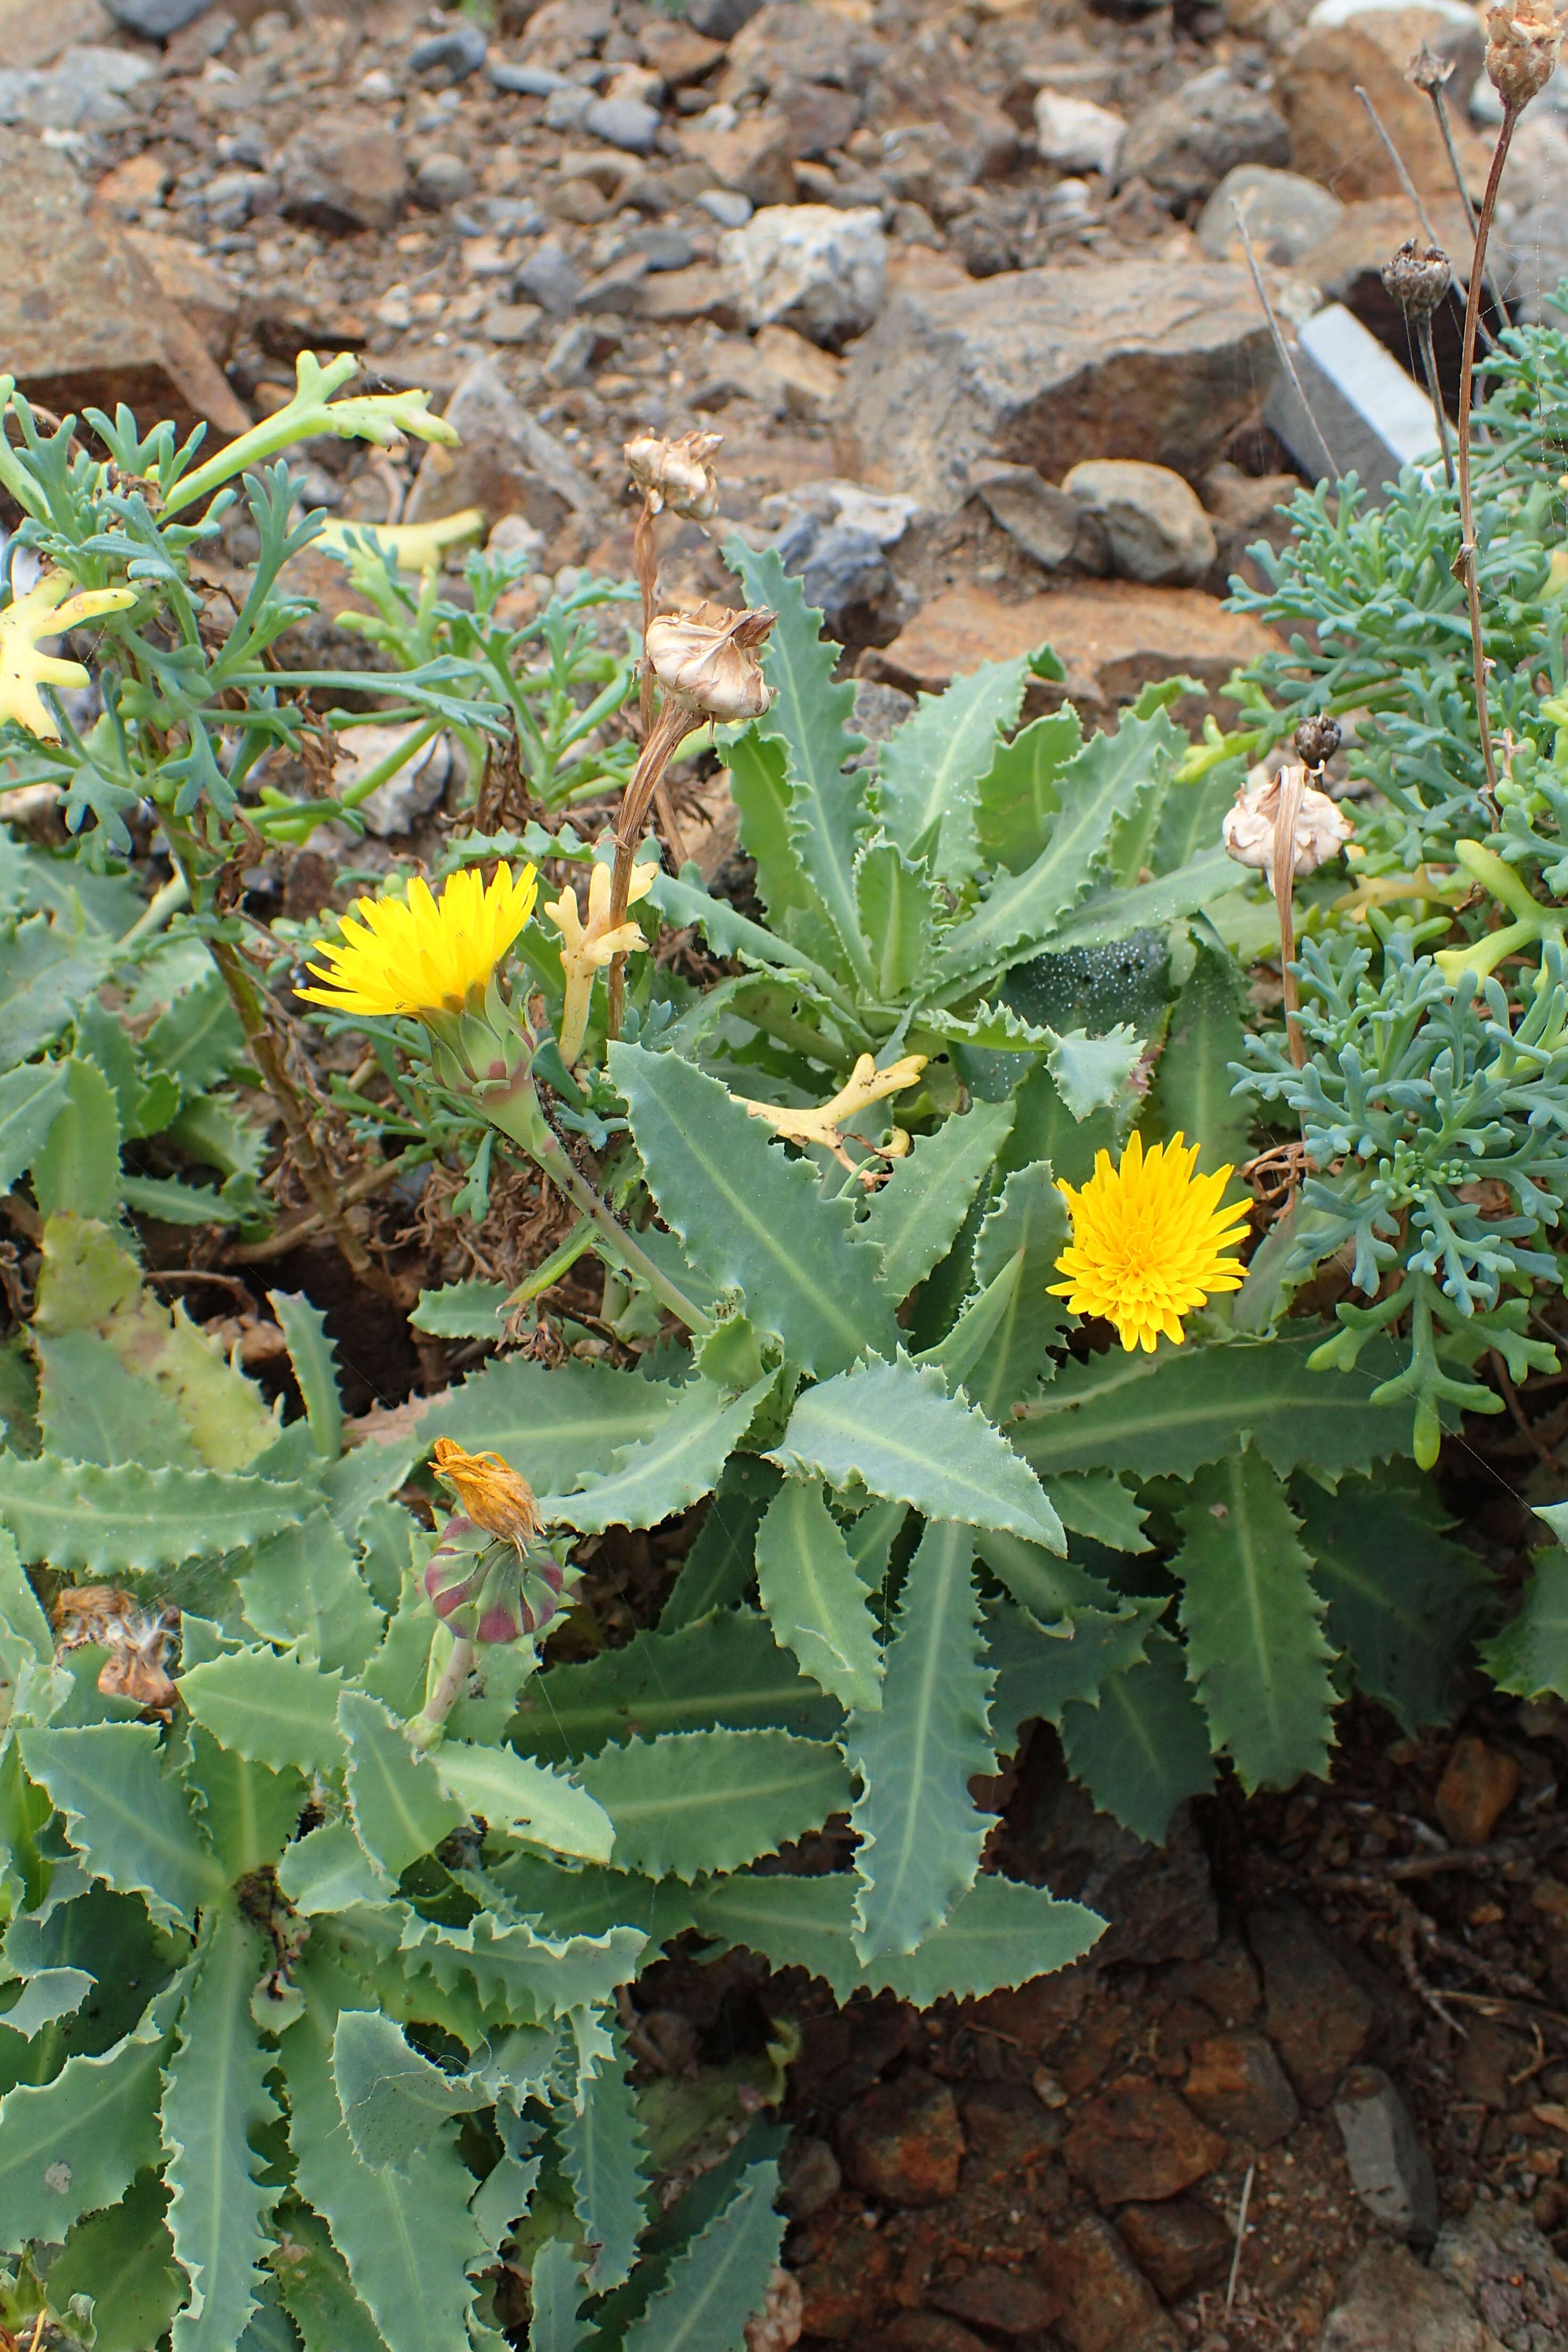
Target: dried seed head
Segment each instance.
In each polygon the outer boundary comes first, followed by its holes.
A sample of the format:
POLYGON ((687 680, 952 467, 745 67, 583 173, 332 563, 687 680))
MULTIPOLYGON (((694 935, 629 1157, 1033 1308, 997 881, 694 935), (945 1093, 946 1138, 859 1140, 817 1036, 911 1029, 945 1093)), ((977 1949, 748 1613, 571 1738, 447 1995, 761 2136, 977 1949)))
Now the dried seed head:
POLYGON ((1274 866, 1282 789, 1300 779, 1300 799, 1291 830, 1294 877, 1307 877, 1338 852, 1352 829, 1341 810, 1328 795, 1305 784, 1303 769, 1286 767, 1275 778, 1255 769, 1222 823, 1222 838, 1228 854, 1240 864, 1266 873, 1272 889, 1276 887, 1274 866))
POLYGON ((1449 258, 1436 244, 1421 247, 1414 237, 1405 240, 1381 274, 1385 288, 1406 319, 1422 320, 1431 317, 1443 300, 1452 278, 1449 258))
POLYGON ((493 1538, 511 1544, 520 1551, 543 1530, 533 1493, 528 1483, 494 1452, 470 1454, 447 1437, 436 1440, 433 1458, 437 1475, 457 1496, 460 1507, 475 1524, 493 1538))
POLYGON ((656 515, 666 507, 686 519, 705 521, 717 512, 719 499, 717 479, 710 461, 723 436, 693 429, 673 440, 645 432, 624 444, 624 453, 634 480, 656 515))
POLYGON ((1294 746, 1300 759, 1310 770, 1320 770, 1339 750, 1342 739, 1340 727, 1332 718, 1325 715, 1314 715, 1303 719, 1294 730, 1294 746))
POLYGON ((169 1716, 176 1705, 177 1690, 165 1670, 168 1654, 180 1628, 178 1612, 148 1610, 125 1591, 102 1584, 63 1589, 52 1605, 58 1658, 81 1646, 100 1646, 110 1653, 97 1677, 100 1694, 124 1697, 147 1710, 169 1716))
POLYGON ((1520 110, 1544 88, 1555 70, 1568 18, 1559 13, 1552 0, 1503 0, 1489 11, 1485 69, 1508 110, 1520 110))
POLYGON ((743 720, 762 716, 771 706, 775 693, 763 677, 758 656, 777 615, 770 610, 730 611, 703 602, 688 613, 661 615, 648 624, 645 651, 649 667, 668 696, 707 717, 722 721, 743 720))
POLYGON ((1407 69, 1406 79, 1418 89, 1428 93, 1444 86, 1455 71, 1455 62, 1452 58, 1441 56, 1423 41, 1407 69))

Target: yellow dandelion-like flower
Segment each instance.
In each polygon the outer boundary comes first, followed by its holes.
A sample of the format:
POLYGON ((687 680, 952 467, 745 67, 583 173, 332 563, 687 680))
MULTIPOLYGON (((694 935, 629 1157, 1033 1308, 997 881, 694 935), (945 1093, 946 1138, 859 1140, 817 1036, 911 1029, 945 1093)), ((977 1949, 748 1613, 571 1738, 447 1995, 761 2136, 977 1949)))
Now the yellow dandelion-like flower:
POLYGON ((1199 1146, 1186 1146, 1179 1130, 1167 1145, 1155 1145, 1145 1154, 1139 1134, 1131 1135, 1119 1168, 1113 1169, 1107 1151, 1099 1152, 1094 1175, 1080 1190, 1060 1182, 1074 1223, 1072 1243, 1056 1262, 1066 1281, 1049 1287, 1079 1314, 1104 1317, 1115 1323, 1124 1349, 1152 1352, 1161 1333, 1180 1343, 1184 1335, 1181 1319, 1215 1293, 1239 1288, 1244 1273, 1237 1259, 1220 1255, 1247 1230, 1245 1209, 1219 1207, 1231 1167, 1201 1177, 1194 1172, 1199 1146))
POLYGON ((326 963, 309 966, 328 986, 296 992, 341 1013, 365 1015, 419 1014, 462 1010, 472 990, 481 990, 532 912, 538 891, 535 868, 529 864, 515 871, 502 865, 486 888, 478 867, 462 868, 448 878, 437 901, 421 877, 411 881, 406 904, 395 898, 357 900, 353 915, 339 918, 342 940, 319 944, 326 963))

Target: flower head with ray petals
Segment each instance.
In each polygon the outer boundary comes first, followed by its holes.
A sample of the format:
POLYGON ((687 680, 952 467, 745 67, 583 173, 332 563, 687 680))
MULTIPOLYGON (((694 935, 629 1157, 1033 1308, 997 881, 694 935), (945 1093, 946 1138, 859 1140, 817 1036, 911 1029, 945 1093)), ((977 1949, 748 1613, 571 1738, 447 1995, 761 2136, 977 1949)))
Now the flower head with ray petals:
POLYGON ((371 1016, 461 1012, 473 991, 481 991, 532 912, 537 894, 536 870, 530 865, 516 870, 500 866, 487 888, 477 867, 463 868, 450 876, 437 901, 421 877, 410 882, 406 904, 395 898, 357 900, 353 915, 339 918, 342 940, 320 944, 326 962, 309 967, 328 986, 298 991, 302 997, 343 1013, 371 1016))
POLYGON ((1164 1145, 1155 1145, 1145 1154, 1140 1135, 1132 1134, 1116 1170, 1103 1150, 1098 1155, 1094 1174, 1081 1189, 1059 1183, 1072 1217, 1073 1240, 1056 1263, 1068 1280, 1049 1287, 1079 1314, 1105 1317, 1115 1324, 1124 1349, 1152 1351, 1161 1334, 1179 1343, 1184 1336, 1181 1319, 1215 1293, 1238 1288, 1244 1273, 1237 1260, 1220 1254, 1237 1241, 1247 1224, 1246 1210, 1218 1205, 1232 1171, 1229 1165, 1205 1177, 1194 1173, 1199 1146, 1186 1146, 1179 1131, 1164 1145))

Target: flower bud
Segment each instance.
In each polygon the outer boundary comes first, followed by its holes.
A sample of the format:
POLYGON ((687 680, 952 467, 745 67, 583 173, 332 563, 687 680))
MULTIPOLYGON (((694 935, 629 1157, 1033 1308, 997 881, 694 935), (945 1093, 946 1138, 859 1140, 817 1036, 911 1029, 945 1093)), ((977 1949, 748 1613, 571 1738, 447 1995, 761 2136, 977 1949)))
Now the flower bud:
POLYGON ((1427 93, 1444 87, 1455 70, 1455 59, 1439 54, 1423 41, 1407 69, 1406 79, 1419 90, 1427 93))
POLYGON ((1222 823, 1222 838, 1228 854, 1240 864, 1266 873, 1272 889, 1278 890, 1274 866, 1282 792, 1289 781, 1293 787, 1300 779, 1300 798, 1291 831, 1294 852, 1292 872, 1299 878, 1309 875, 1339 851, 1352 827, 1330 796, 1305 784, 1303 770, 1298 767, 1271 777, 1255 769, 1222 823))
POLYGON ((1321 769, 1339 750, 1342 739, 1340 726, 1331 717, 1325 715, 1311 715, 1300 721, 1294 732, 1294 745, 1300 760, 1310 770, 1321 769))
POLYGON ((648 432, 639 435, 624 444, 624 453, 635 483, 643 493, 654 515, 667 508, 686 519, 705 522, 716 513, 719 500, 718 483, 710 460, 721 443, 722 436, 694 430, 670 441, 648 432))
POLYGON ((777 615, 770 610, 731 611, 701 602, 691 612, 662 615, 649 623, 645 645, 648 664, 668 697, 718 721, 742 721, 761 716, 771 707, 775 692, 763 676, 758 655, 777 615))
POLYGON ((1556 68, 1567 19, 1559 15, 1552 0, 1503 0, 1488 13, 1488 44, 1485 56, 1485 71, 1508 109, 1516 111, 1529 103, 1549 81, 1556 68))
POLYGON ((1406 319, 1429 319, 1444 299, 1451 281, 1451 266, 1447 256, 1435 244, 1421 249, 1415 238, 1405 239, 1381 274, 1384 287, 1406 319))
POLYGON ((425 1588, 437 1613, 457 1637, 478 1643, 505 1644, 539 1632, 555 1614, 563 1583, 563 1570, 548 1546, 531 1542, 521 1549, 507 1541, 491 1538, 461 1513, 450 1519, 425 1570, 425 1588))

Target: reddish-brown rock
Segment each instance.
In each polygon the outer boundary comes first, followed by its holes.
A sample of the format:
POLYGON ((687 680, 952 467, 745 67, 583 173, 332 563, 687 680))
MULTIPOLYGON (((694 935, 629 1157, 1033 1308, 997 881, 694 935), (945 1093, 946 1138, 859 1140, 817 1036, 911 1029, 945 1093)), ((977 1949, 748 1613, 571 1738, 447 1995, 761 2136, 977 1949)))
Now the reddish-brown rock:
POLYGON ((1070 2231, 1047 2244, 1038 2264, 1048 2285, 1060 2295, 1063 2308, 1058 2329, 1073 2352, 1162 2352, 1183 2346, 1184 2339, 1163 2314, 1152 2288, 1131 2259, 1115 2228, 1097 2216, 1085 2216, 1070 2231))
POLYGON ((641 59, 673 89, 700 80, 726 55, 724 44, 708 38, 680 18, 653 14, 636 35, 641 59))
POLYGON ((1261 1987, 1258 1968, 1250 1953, 1237 1941, 1228 1937, 1202 1958, 1184 1962, 1171 1973, 1165 1988, 1173 1997, 1200 2001, 1225 2030, 1237 2030, 1254 2020, 1261 2004, 1261 1987))
POLYGON ((946 2084, 913 2067, 891 2082, 879 2085, 847 2114, 840 2126, 840 2152, 847 2178, 862 2189, 890 2203, 910 2207, 936 2204, 956 2192, 965 2142, 954 2098, 946 2084))
POLYGON ((1453 1843, 1470 1849, 1485 1844, 1518 1791, 1520 1770, 1514 1760, 1476 1738, 1466 1738, 1456 1743, 1436 1790, 1435 1803, 1440 1823, 1453 1843))
MULTIPOLYGON (((1418 187, 1430 195, 1449 195, 1454 183, 1430 100, 1405 79, 1408 63, 1423 43, 1459 60, 1452 88, 1468 89, 1480 66, 1482 36, 1479 19, 1473 28, 1457 26, 1446 14, 1416 5, 1406 8, 1365 8, 1339 25, 1310 24, 1281 63, 1273 97, 1289 125, 1291 166, 1305 176, 1321 181, 1343 200, 1399 194, 1400 184, 1394 167, 1353 91, 1357 84, 1364 87, 1418 187)), ((1486 148, 1464 125, 1463 110, 1450 107, 1462 160, 1478 193, 1484 179, 1486 148)))
POLYGON ((1167 2302, 1175 2302, 1194 2289, 1215 2284, 1227 2274, 1233 2249, 1232 2234, 1219 2216, 1192 2199, 1178 2198, 1155 2204, 1127 2204, 1116 2214, 1116 2226, 1143 2273, 1167 2302))
POLYGON ((868 2352, 990 2352, 986 2345, 958 2321, 932 2311, 913 2311, 901 2314, 876 2336, 868 2352))
POLYGON ((1300 2112, 1296 2096, 1272 2044, 1260 2033, 1239 2033, 1206 2037, 1189 2045, 1190 2066, 1183 2096, 1199 2116, 1228 2137, 1245 2140, 1256 2148, 1266 2148, 1284 2138, 1294 2126, 1300 2112))
POLYGON ((1067 669, 1065 693, 1081 711, 1100 716, 1135 698, 1143 685, 1182 671, 1194 676, 1217 693, 1235 667, 1251 660, 1276 643, 1268 631, 1246 615, 1227 613, 1218 600, 1192 589, 1147 588, 1130 582, 1089 580, 1064 584, 1052 593, 1009 604, 975 587, 955 587, 931 600, 889 646, 867 654, 862 673, 910 691, 939 691, 953 677, 1048 643, 1067 669))
POLYGON ((1264 1977, 1267 2031, 1302 2100, 1309 2107, 1327 2105, 1344 2069, 1362 2057, 1372 2037, 1376 2011, 1369 1994, 1332 1953, 1306 1912, 1294 1908, 1252 1914, 1247 1932, 1264 1977))
POLYGON ((1062 2300, 1028 2273, 984 2263, 956 2280, 928 2291, 928 2301, 935 2309, 968 2323, 1010 2336, 1021 2336, 1049 2326, 1061 2315, 1062 2300))
POLYGON ((729 130, 706 128, 701 115, 681 132, 683 151, 708 169, 721 184, 744 193, 756 207, 791 204, 796 194, 790 123, 781 111, 768 108, 740 117, 729 130))
POLYGON ((893 2265, 892 2250, 877 2231, 830 2228, 825 2231, 820 2249, 797 2266, 795 2274, 802 2292, 804 2333, 837 2343, 863 2344, 878 2314, 888 2298, 888 2284, 893 2265))
POLYGON ((1223 2164, 1228 2152, 1225 2138, 1198 2119, 1178 2096, 1156 2082, 1127 2074, 1115 2081, 1083 2110, 1063 2145, 1068 2168, 1106 2206, 1129 2200, 1152 2201, 1176 2195, 1223 2164))

